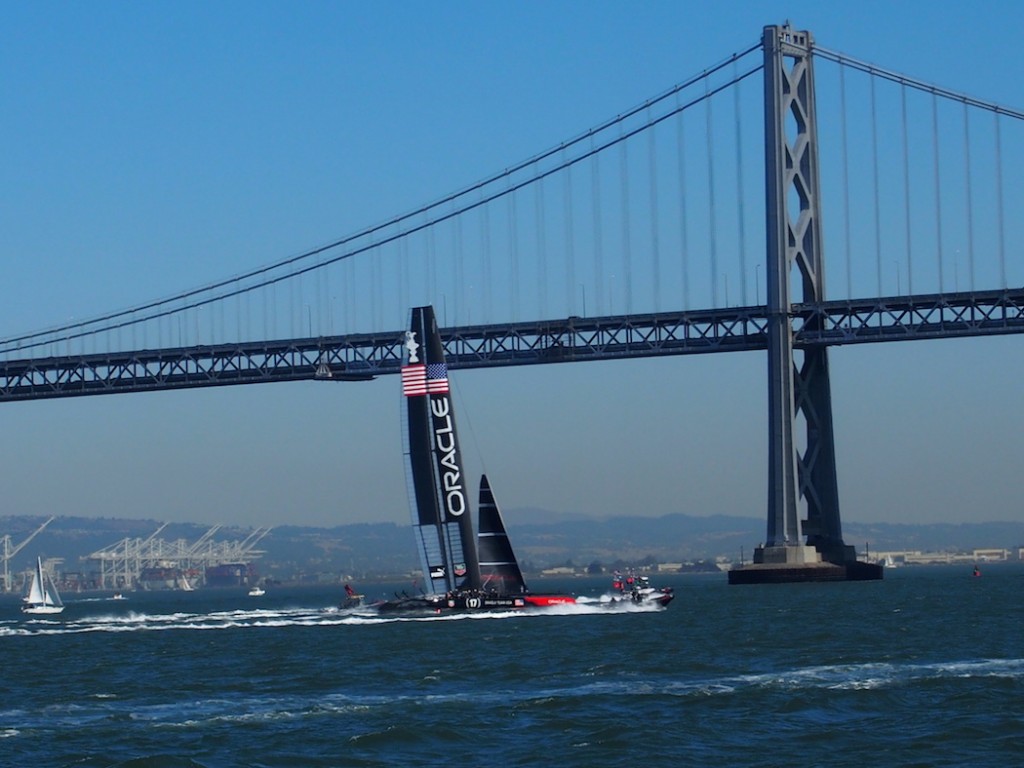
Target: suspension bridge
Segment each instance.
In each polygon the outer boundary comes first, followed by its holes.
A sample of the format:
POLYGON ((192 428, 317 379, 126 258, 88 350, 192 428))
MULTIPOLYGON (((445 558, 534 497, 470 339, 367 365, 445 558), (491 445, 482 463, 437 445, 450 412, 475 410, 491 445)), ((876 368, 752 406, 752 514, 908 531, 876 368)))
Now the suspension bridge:
POLYGON ((283 260, 135 307, 0 338, 0 402, 302 380, 361 381, 397 373, 401 363, 401 331, 409 306, 434 303, 442 323, 450 368, 461 369, 759 350, 767 354, 769 424, 767 534, 750 567, 732 572, 730 581, 877 578, 881 571, 863 568, 841 534, 827 350, 838 345, 1015 334, 1023 331, 1024 266, 1019 259, 1024 233, 1012 213, 1024 202, 1019 169, 1024 151, 1024 113, 899 74, 819 46, 808 32, 769 25, 758 41, 650 99, 483 180, 403 214, 283 260))

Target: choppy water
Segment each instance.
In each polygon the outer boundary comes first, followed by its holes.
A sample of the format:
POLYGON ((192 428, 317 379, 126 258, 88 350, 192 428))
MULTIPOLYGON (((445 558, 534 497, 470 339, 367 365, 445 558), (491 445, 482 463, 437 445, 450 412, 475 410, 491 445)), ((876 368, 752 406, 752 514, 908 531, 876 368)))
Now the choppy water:
MULTIPOLYGON (((336 611, 340 590, 270 590, 260 599, 239 590, 167 594, 131 593, 127 601, 67 600, 68 608, 57 620, 22 617, 15 601, 0 603, 0 764, 7 766, 484 766, 725 765, 729 766, 898 765, 943 766, 1020 764, 1024 750, 1024 567, 991 565, 976 579, 963 566, 889 570, 881 583, 729 587, 723 575, 670 578, 678 597, 667 610, 611 612, 589 605, 482 617, 382 618, 336 611)), ((556 585, 583 594, 598 594, 605 582, 582 580, 556 585)))

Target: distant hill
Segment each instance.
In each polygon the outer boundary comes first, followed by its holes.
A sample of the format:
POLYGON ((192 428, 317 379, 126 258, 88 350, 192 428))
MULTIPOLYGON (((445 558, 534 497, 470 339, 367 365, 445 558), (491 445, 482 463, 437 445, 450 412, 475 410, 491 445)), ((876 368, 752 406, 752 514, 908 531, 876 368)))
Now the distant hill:
MULTIPOLYGON (((508 510, 505 520, 517 554, 526 571, 568 564, 586 566, 595 563, 683 562, 724 557, 739 561, 742 552, 746 559, 765 536, 764 519, 719 515, 703 517, 674 514, 657 517, 615 517, 599 520, 560 516, 540 510, 508 510)), ((362 523, 323 528, 286 525, 274 528, 257 544, 262 556, 255 561, 260 574, 271 578, 317 580, 404 574, 419 567, 410 526, 390 523, 362 523)), ((920 525, 844 522, 844 539, 862 554, 866 543, 871 550, 967 551, 984 547, 1013 548, 1024 545, 1024 523, 1000 522, 920 525)), ((11 560, 12 573, 29 567, 36 555, 64 559, 63 571, 85 571, 91 569, 85 559, 92 553, 127 539, 146 539, 160 527, 159 521, 112 518, 58 517, 11 560)), ((17 546, 45 521, 39 517, 0 516, 0 536, 10 535, 12 546, 17 546)), ((158 535, 166 541, 196 542, 211 526, 177 523, 166 526, 158 535)), ((215 541, 242 541, 254 531, 250 528, 223 526, 214 534, 215 541)))
MULTIPOLYGON (((585 565, 595 560, 606 563, 619 559, 630 561, 652 558, 660 562, 674 562, 722 557, 737 561, 742 557, 749 558, 754 547, 763 542, 767 533, 764 519, 722 515, 699 517, 679 514, 657 517, 614 517, 602 520, 568 520, 543 524, 507 524, 520 560, 534 560, 541 567, 571 559, 576 565, 585 565)), ((845 522, 843 526, 844 540, 862 554, 866 546, 871 551, 895 550, 962 551, 991 547, 1012 549, 1024 545, 1024 523, 1001 522, 919 525, 845 522)))

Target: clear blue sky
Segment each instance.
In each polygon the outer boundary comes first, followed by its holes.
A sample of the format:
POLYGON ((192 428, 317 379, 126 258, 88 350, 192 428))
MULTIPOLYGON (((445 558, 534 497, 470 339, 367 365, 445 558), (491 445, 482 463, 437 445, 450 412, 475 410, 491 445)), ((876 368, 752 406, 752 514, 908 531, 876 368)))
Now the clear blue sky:
MULTIPOLYGON (((984 99, 1024 108, 1024 59, 1019 55, 1024 5, 1014 2, 963 4, 925 2, 677 2, 431 3, 0 3, 0 138, 5 149, 0 194, 0 336, 122 308, 270 263, 439 197, 588 128, 759 40, 763 25, 791 20, 825 47, 984 99)), ((9 404, 1 408, 4 514, 118 516, 246 525, 408 522, 399 428, 397 382, 391 377, 376 383, 338 386, 311 383, 9 404)), ((456 382, 464 451, 471 471, 488 470, 501 505, 584 515, 690 513, 765 516, 766 442, 765 356, 745 354, 460 373, 456 382)), ((1024 521, 1022 338, 1010 337, 840 349, 831 356, 843 520, 910 522, 1024 521)))

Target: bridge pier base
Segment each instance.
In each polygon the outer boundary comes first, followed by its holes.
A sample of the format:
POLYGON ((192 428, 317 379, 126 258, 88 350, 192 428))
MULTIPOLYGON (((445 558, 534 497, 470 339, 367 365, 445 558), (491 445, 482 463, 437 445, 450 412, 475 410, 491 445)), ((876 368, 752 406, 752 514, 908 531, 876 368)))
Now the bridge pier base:
POLYGON ((804 545, 784 545, 780 546, 758 546, 754 552, 754 564, 773 565, 815 565, 822 562, 822 558, 815 547, 804 545))
POLYGON ((852 546, 848 548, 849 559, 843 559, 838 562, 823 560, 816 547, 804 545, 784 545, 780 546, 760 546, 754 549, 753 563, 734 568, 728 572, 728 584, 765 584, 875 580, 883 579, 883 566, 855 560, 852 546))

